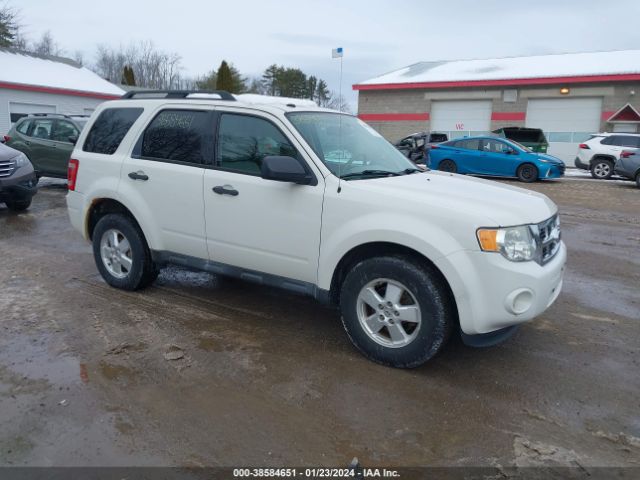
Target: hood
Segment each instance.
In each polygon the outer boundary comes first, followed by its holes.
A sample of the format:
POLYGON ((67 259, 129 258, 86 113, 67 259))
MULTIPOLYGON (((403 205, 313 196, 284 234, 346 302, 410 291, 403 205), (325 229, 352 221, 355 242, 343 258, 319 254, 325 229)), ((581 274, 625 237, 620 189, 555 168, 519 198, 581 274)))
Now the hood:
POLYGON ((564 165, 564 162, 558 158, 551 155, 540 153, 536 153, 537 157, 544 160, 551 161, 552 163, 564 165))
POLYGON ((7 146, 3 144, 0 144, 0 161, 5 161, 13 158, 20 154, 20 152, 19 151, 7 146))
POLYGON ((407 208, 436 209, 442 214, 449 212, 453 215, 470 217, 477 226, 497 227, 539 223, 557 213, 557 206, 545 195, 532 191, 494 181, 437 171, 429 171, 421 173, 375 179, 353 180, 346 182, 355 188, 365 190, 362 194, 373 194, 376 199, 386 204, 400 199, 407 208))

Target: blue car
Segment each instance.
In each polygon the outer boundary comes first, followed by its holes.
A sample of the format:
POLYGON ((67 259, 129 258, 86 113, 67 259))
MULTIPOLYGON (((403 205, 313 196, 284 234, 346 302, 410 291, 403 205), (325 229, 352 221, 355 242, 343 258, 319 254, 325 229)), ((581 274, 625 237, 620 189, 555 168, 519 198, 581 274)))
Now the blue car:
POLYGON ((456 173, 506 177, 515 177, 524 182, 534 182, 539 179, 545 179, 558 178, 564 175, 565 165, 561 160, 550 155, 534 152, 528 148, 510 140, 488 136, 475 136, 453 140, 433 146, 429 152, 429 166, 433 169, 456 173))

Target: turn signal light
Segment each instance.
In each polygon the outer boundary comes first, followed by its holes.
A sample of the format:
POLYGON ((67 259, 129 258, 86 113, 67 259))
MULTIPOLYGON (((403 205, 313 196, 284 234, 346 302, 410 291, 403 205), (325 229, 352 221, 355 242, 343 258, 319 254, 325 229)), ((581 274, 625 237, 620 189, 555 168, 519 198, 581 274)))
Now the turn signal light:
POLYGON ((79 161, 76 159, 70 159, 68 165, 68 190, 73 191, 75 190, 76 182, 79 166, 79 161))
POLYGON ((483 251, 491 251, 495 252, 499 251, 497 241, 497 237, 498 231, 495 229, 481 229, 477 231, 477 236, 480 244, 483 251))

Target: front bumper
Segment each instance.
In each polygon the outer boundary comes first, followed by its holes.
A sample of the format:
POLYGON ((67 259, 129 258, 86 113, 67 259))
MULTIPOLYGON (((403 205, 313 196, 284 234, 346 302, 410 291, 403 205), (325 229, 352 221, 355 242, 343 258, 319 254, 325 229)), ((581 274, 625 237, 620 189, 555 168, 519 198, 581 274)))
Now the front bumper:
POLYGON ((37 178, 33 169, 29 167, 29 169, 25 172, 21 172, 22 169, 18 169, 14 174, 8 177, 0 178, 0 202, 4 202, 6 200, 27 200, 33 197, 37 192, 37 178))
POLYGON ((567 254, 565 245, 562 241, 558 252, 547 264, 541 265, 533 261, 525 262, 511 262, 498 253, 475 251, 460 251, 447 257, 446 265, 438 265, 449 281, 458 307, 460 326, 463 333, 469 335, 485 334, 529 321, 544 312, 557 298, 561 290, 567 254))
POLYGON ((564 164, 560 165, 556 164, 549 164, 547 168, 541 171, 541 179, 548 179, 559 178, 563 176, 566 168, 564 164))

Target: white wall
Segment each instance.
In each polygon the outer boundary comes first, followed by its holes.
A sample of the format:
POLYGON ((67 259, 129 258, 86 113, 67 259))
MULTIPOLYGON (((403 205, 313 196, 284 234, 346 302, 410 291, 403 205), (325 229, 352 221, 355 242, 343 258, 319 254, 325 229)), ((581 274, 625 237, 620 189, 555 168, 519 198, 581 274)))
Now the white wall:
POLYGON ((93 109, 105 100, 85 97, 24 91, 5 89, 0 88, 0 135, 6 134, 11 127, 9 111, 9 102, 27 103, 31 103, 43 105, 54 105, 56 108, 56 113, 69 114, 86 114, 86 109, 93 109))

